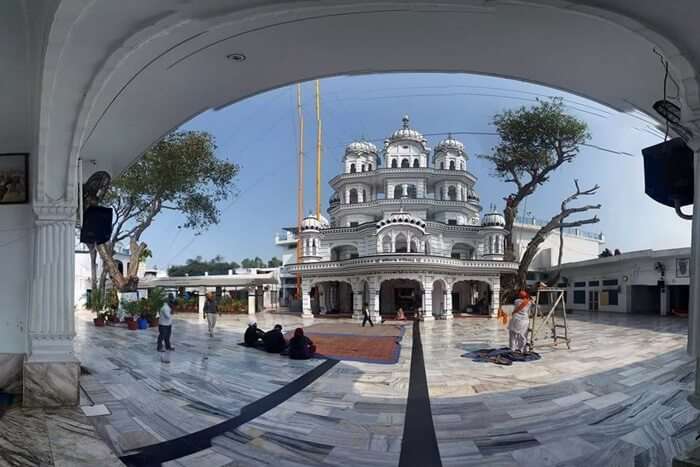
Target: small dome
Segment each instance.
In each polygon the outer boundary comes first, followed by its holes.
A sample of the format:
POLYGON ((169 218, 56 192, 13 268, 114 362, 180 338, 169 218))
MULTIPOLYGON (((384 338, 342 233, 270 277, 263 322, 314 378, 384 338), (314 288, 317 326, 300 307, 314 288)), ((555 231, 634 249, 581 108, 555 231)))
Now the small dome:
POLYGON ((401 128, 395 131, 391 136, 385 143, 389 144, 388 143, 399 140, 410 140, 418 142, 425 146, 427 142, 426 138, 418 131, 409 127, 409 120, 408 116, 404 116, 402 120, 403 124, 401 128))
POLYGON ((443 152, 449 150, 457 152, 461 155, 465 155, 464 147, 463 143, 453 138, 451 134, 448 134, 447 138, 438 143, 435 149, 435 153, 443 152))
POLYGON ((505 220, 504 216, 500 213, 495 210, 491 212, 484 215, 482 221, 482 226, 488 227, 492 226, 499 227, 505 227, 505 220))
POLYGON ((370 142, 363 140, 352 142, 346 146, 345 153, 346 156, 351 155, 361 155, 366 154, 377 155, 377 147, 370 142))
POLYGON ((320 221, 315 215, 309 214, 303 220, 301 226, 301 230, 320 230, 328 227, 329 225, 328 220, 324 217, 320 215, 320 221))

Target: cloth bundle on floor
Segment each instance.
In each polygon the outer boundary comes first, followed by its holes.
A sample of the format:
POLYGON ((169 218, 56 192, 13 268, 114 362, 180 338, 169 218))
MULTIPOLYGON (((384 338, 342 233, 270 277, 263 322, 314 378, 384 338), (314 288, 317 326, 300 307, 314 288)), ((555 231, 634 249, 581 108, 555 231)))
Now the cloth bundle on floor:
POLYGON ((504 365, 512 365, 513 362, 526 362, 540 360, 541 356, 535 352, 526 352, 528 353, 515 352, 507 347, 496 349, 481 349, 463 354, 462 357, 466 358, 470 358, 475 362, 489 362, 504 365))

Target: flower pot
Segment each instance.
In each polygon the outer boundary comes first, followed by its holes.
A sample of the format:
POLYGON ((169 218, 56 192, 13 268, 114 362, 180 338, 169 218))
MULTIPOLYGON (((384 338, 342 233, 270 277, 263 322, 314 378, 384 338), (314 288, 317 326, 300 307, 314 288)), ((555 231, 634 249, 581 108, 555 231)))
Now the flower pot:
POLYGON ((147 320, 143 318, 139 318, 137 321, 138 330, 139 329, 144 330, 142 329, 147 329, 149 326, 148 320, 147 320))
POLYGON ((131 330, 136 330, 138 329, 138 325, 136 321, 135 321, 131 318, 127 319, 129 320, 125 320, 127 324, 128 329, 131 330))
POLYGON ((93 321, 95 326, 98 327, 104 327, 105 325, 105 320, 100 318, 94 318, 93 321))
POLYGON ((159 318, 156 318, 148 321, 149 325, 149 327, 154 327, 158 326, 159 322, 159 318))

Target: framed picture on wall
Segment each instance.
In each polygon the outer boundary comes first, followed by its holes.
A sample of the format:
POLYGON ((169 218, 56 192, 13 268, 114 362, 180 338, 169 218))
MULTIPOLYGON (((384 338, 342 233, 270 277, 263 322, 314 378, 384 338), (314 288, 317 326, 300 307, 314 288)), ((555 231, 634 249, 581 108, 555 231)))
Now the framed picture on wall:
POLYGON ((685 277, 689 277, 689 258, 676 258, 676 277, 682 278, 685 277))
POLYGON ((6 153, 0 155, 0 205, 9 204, 22 204, 29 202, 29 186, 28 153, 6 153))

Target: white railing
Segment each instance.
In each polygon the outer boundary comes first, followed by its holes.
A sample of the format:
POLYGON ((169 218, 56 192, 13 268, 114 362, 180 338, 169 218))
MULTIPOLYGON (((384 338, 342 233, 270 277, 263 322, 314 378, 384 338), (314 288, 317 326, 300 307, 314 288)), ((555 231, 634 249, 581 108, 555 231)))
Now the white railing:
POLYGON ((346 268, 381 266, 403 266, 407 265, 457 267, 465 271, 480 270, 495 271, 516 271, 519 263, 511 262, 484 260, 462 260, 452 258, 409 253, 407 254, 396 254, 376 255, 337 261, 324 261, 320 262, 286 265, 285 268, 287 273, 319 271, 334 271, 346 268))
POLYGON ((345 210, 354 210, 360 208, 369 208, 383 206, 402 206, 425 205, 440 207, 446 207, 463 208, 468 204, 468 201, 437 200, 430 198, 398 198, 388 199, 379 199, 361 203, 343 204, 337 204, 331 207, 329 211, 333 213, 345 210))
POLYGON ((466 178, 473 182, 477 180, 475 176, 468 172, 463 170, 459 170, 439 169, 430 167, 412 168, 381 168, 371 171, 348 173, 343 173, 336 176, 330 180, 329 184, 333 186, 336 182, 352 179, 377 176, 397 174, 402 175, 426 175, 453 176, 461 176, 466 178))

